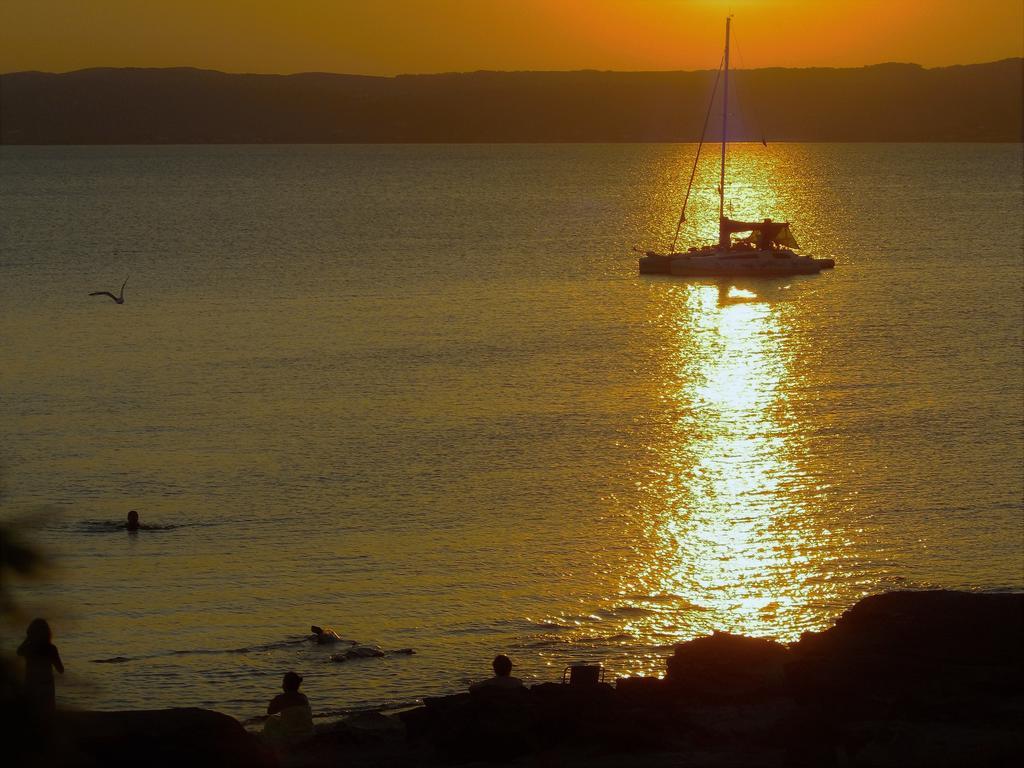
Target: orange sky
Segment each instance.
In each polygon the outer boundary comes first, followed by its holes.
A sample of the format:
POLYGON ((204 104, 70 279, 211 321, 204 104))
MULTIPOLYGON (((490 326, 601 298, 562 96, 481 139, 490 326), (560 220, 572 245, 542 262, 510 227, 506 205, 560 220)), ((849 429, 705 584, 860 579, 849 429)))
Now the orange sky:
POLYGON ((1024 0, 292 0, 0 0, 0 72, 23 70, 65 71, 94 66, 191 66, 237 72, 284 73, 322 71, 383 75, 485 69, 582 69, 647 70, 716 68, 720 55, 725 14, 733 12, 737 49, 736 66, 857 66, 888 61, 916 62, 928 66, 979 62, 1024 55, 1024 0))

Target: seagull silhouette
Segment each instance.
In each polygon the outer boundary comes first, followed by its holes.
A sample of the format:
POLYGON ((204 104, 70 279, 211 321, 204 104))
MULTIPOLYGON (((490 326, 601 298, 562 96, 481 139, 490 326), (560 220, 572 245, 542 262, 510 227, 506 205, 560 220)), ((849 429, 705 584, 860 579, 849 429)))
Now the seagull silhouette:
POLYGON ((117 297, 108 291, 89 292, 89 296, 107 296, 112 299, 115 303, 120 305, 124 303, 124 288, 129 278, 126 278, 117 297))

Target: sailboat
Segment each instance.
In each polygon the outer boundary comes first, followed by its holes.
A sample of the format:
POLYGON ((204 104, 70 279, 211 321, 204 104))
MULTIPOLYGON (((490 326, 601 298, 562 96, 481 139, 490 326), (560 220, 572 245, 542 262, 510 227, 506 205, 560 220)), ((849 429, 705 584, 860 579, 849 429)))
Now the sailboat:
MULTIPOLYGON (((684 276, 775 276, 818 273, 823 269, 834 267, 834 260, 797 254, 793 249, 799 247, 787 222, 775 222, 768 218, 758 222, 736 221, 725 217, 725 189, 728 119, 730 18, 726 18, 725 46, 722 71, 724 75, 722 110, 721 166, 719 180, 719 239, 717 244, 692 246, 684 251, 675 250, 681 226, 685 221, 686 209, 704 139, 702 134, 673 242, 667 252, 645 251, 639 262, 639 273, 657 273, 684 276), (747 237, 733 243, 732 234, 749 233, 747 237)), ((706 117, 704 127, 706 133, 708 121, 706 117)), ((712 111, 709 103, 708 118, 712 111)))

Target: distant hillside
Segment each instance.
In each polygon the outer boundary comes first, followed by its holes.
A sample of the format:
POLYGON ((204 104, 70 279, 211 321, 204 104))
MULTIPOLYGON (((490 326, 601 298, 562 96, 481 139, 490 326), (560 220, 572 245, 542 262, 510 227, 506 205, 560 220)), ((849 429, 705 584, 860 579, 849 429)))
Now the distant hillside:
MULTIPOLYGON (((386 78, 314 73, 286 76, 232 74, 176 67, 172 69, 93 69, 61 74, 25 72, 0 75, 0 142, 7 144, 407 142, 556 142, 689 141, 698 138, 715 72, 483 72, 386 78)), ((733 73, 729 84, 736 97, 733 139, 800 141, 950 141, 1013 142, 1022 140, 1022 58, 990 63, 929 69, 910 64, 888 64, 852 69, 817 68, 742 70, 733 73)))

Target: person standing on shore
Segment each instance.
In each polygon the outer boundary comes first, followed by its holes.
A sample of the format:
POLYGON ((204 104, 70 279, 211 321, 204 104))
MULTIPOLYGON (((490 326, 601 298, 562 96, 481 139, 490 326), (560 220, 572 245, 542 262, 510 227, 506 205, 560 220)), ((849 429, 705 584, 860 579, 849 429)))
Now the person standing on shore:
POLYGON ((25 678, 25 690, 32 704, 41 715, 49 717, 55 710, 55 690, 53 672, 55 668, 59 674, 64 674, 64 667, 57 649, 52 642, 52 634, 48 622, 41 618, 35 618, 29 625, 26 632, 26 637, 17 650, 17 654, 25 658, 26 667, 25 678))

